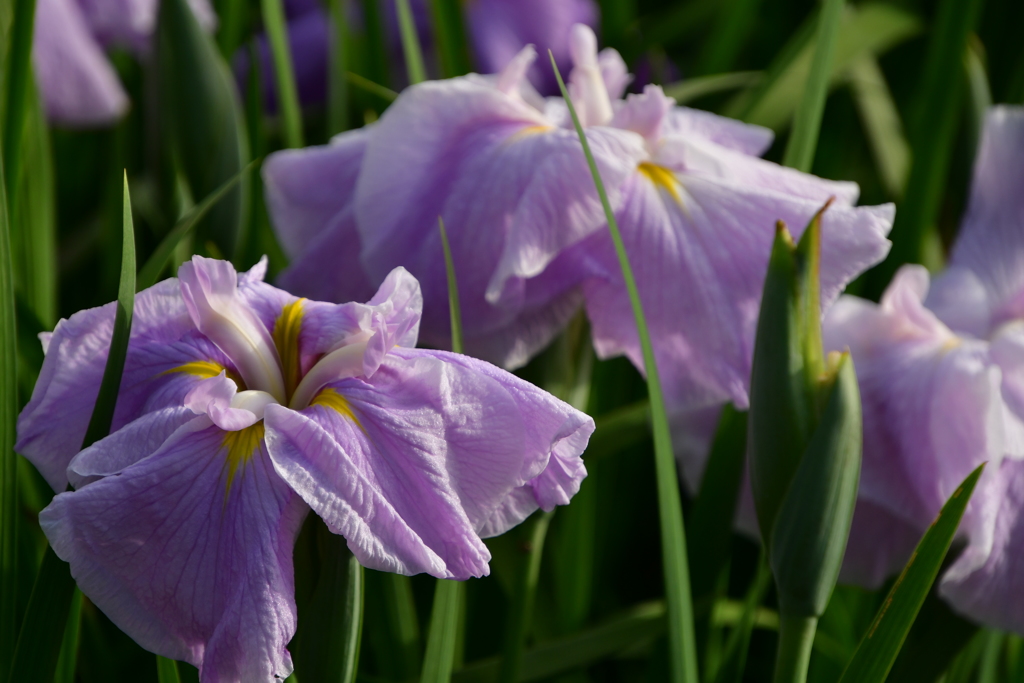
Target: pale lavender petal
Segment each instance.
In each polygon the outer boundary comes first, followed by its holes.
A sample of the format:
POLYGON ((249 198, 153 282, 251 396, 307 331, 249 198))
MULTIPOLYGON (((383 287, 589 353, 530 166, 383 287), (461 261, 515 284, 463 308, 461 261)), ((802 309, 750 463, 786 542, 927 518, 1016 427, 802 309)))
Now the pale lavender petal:
POLYGON ((530 74, 531 81, 544 94, 557 94, 558 87, 546 53, 551 50, 562 73, 567 74, 571 66, 569 48, 570 27, 578 23, 597 26, 597 8, 593 0, 477 0, 466 7, 467 22, 479 69, 485 73, 495 73, 503 69, 526 44, 533 44, 544 58, 535 64, 530 74))
MULTIPOLYGON (((86 18, 91 32, 106 46, 115 45, 130 48, 138 54, 146 54, 151 48, 156 27, 159 4, 158 0, 75 0, 86 18)), ((210 31, 216 26, 216 16, 207 0, 187 0, 203 29, 210 31)))
POLYGON ((993 306, 991 327, 1009 319, 1024 316, 1024 194, 1021 190, 1024 173, 1024 108, 1001 106, 992 109, 986 117, 984 131, 977 155, 968 209, 953 251, 951 264, 968 268, 983 282, 993 306))
POLYGON ((262 446, 234 470, 226 465, 225 434, 200 416, 177 431, 158 451, 125 469, 74 492, 59 494, 40 516, 41 525, 57 555, 70 563, 72 574, 85 595, 141 646, 161 655, 198 666, 203 683, 284 680, 293 669, 286 646, 295 631, 296 615, 293 595, 292 548, 307 507, 275 473, 262 446))
POLYGON ((841 583, 858 585, 873 590, 880 588, 886 580, 895 575, 904 567, 924 533, 920 525, 910 523, 885 508, 862 499, 857 502, 839 579, 841 583))
POLYGON ((37 0, 34 28, 33 59, 36 77, 47 116, 55 124, 71 126, 95 126, 112 124, 128 110, 129 102, 114 70, 90 32, 85 19, 74 0, 37 0))
POLYGON ((681 106, 671 109, 664 127, 666 135, 677 135, 691 138, 695 137, 707 140, 723 147, 751 156, 762 156, 772 144, 774 134, 771 129, 743 122, 704 111, 681 106))
POLYGON ((499 532, 491 517, 505 513, 505 523, 521 522, 520 512, 568 502, 585 473, 579 456, 593 427, 592 421, 528 385, 478 361, 446 353, 396 349, 370 380, 348 379, 328 386, 333 401, 320 401, 299 413, 274 406, 266 410, 267 442, 279 472, 336 533, 345 535, 353 552, 365 566, 408 574, 426 572, 436 576, 460 579, 487 574, 490 555, 479 536, 485 531, 499 532), (528 488, 534 498, 509 514, 508 497, 524 502, 522 488, 528 488))
POLYGON ((616 110, 610 125, 616 128, 633 131, 654 144, 662 137, 664 124, 674 106, 674 99, 665 96, 661 88, 654 85, 647 85, 641 95, 633 94, 629 95, 616 110))
POLYGON ((993 305, 998 303, 991 300, 990 295, 981 279, 971 270, 962 266, 953 265, 938 275, 931 283, 925 304, 940 320, 958 333, 965 333, 978 338, 988 337, 990 331, 993 313, 993 305))
MULTIPOLYGON (((757 315, 776 220, 784 220, 797 238, 820 206, 818 202, 768 190, 682 174, 671 175, 671 171, 639 169, 629 181, 625 202, 616 215, 637 280, 668 400, 674 409, 685 410, 729 402, 745 408, 757 315)), ((827 211, 822 222, 822 303, 826 307, 852 278, 884 257, 890 243, 884 238, 891 226, 892 207, 853 208, 836 204, 827 211)), ((593 326, 595 347, 602 358, 625 353, 640 368, 643 364, 631 307, 610 239, 595 239, 590 254, 596 276, 586 283, 587 310, 593 326)))

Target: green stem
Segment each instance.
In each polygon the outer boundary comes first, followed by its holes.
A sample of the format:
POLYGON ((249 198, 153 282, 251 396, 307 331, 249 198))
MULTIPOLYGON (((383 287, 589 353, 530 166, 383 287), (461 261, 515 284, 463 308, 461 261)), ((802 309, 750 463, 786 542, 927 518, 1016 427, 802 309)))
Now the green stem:
POLYGON ((348 0, 329 0, 331 34, 328 91, 328 134, 333 135, 343 132, 349 128, 348 115, 349 96, 348 69, 348 51, 349 35, 347 18, 348 0))
POLYGON ((422 50, 420 45, 414 20, 408 0, 395 0, 399 23, 402 43, 409 83, 413 85, 425 81, 427 76, 424 64, 422 50))
POLYGON ((540 512, 533 521, 525 567, 519 577, 511 607, 504 641, 502 663, 498 679, 500 683, 516 683, 519 679, 523 652, 532 622, 533 610, 545 538, 553 512, 540 512))
POLYGON ((57 668, 54 679, 54 683, 74 683, 79 649, 82 601, 83 597, 80 591, 76 589, 73 596, 57 664, 57 668))
POLYGON ((17 560, 17 521, 18 513, 17 461, 14 451, 16 418, 19 410, 17 379, 17 334, 12 254, 2 159, 0 154, 0 681, 4 678, 12 660, 16 631, 16 597, 18 593, 17 560))
POLYGON ((20 176, 21 146, 27 103, 28 87, 31 76, 31 50, 35 9, 35 0, 14 0, 14 15, 10 31, 10 51, 7 62, 5 105, 3 120, 3 162, 6 173, 6 184, 8 206, 13 206, 16 196, 16 190, 20 176))
POLYGON ((282 116, 284 142, 287 147, 298 148, 303 147, 303 138, 301 114, 295 82, 286 22, 283 9, 282 0, 261 0, 262 13, 265 27, 269 40, 274 66, 278 108, 282 116))
POLYGON ((774 679, 774 683, 805 683, 818 620, 816 617, 780 614, 779 643, 774 679))
POLYGON ((443 579, 437 579, 426 650, 420 681, 424 683, 446 683, 451 680, 458 630, 460 607, 463 597, 463 582, 443 579))
POLYGON ((782 164, 808 173, 811 169, 828 92, 829 84, 843 9, 844 0, 825 0, 818 26, 815 51, 800 105, 795 114, 793 127, 782 164))

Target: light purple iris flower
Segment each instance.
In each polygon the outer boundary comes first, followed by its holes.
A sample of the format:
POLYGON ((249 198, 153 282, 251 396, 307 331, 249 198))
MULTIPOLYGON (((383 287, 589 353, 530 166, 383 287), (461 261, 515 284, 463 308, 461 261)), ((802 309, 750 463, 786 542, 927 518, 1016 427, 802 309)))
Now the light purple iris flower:
POLYGON ((586 473, 580 456, 595 425, 590 418, 507 372, 465 356, 415 349, 421 302, 418 284, 405 270, 395 269, 369 303, 329 304, 297 298, 262 282, 265 263, 239 276, 228 262, 192 257, 174 278, 140 293, 111 436, 78 453, 102 375, 114 316, 114 304, 77 313, 43 338, 47 357, 30 403, 19 418, 17 447, 59 492, 70 482, 77 490, 58 494, 40 516, 40 523, 57 554, 68 563, 82 591, 122 629, 148 650, 197 665, 203 682, 283 680, 293 669, 286 647, 296 628, 291 549, 305 514, 311 507, 366 567, 460 579, 487 574, 490 555, 481 538, 502 533, 538 509, 568 503, 586 473))
POLYGON ((1024 632, 1024 611, 1012 597, 1024 586, 1021 559, 1024 555, 1024 317, 1024 119, 1024 108, 996 107, 988 115, 975 167, 969 206, 948 269, 931 283, 924 268, 909 265, 899 272, 879 305, 849 297, 841 298, 826 317, 826 344, 833 349, 849 347, 856 363, 864 408, 864 454, 860 497, 846 562, 847 579, 875 586, 905 563, 918 539, 962 479, 982 462, 989 462, 960 528, 969 545, 942 578, 941 591, 958 611, 991 626, 1024 632))
MULTIPOLYGON (((104 49, 113 46, 126 48, 138 55, 147 54, 156 27, 158 0, 37 0, 34 28, 33 59, 36 79, 48 119, 60 125, 79 127, 108 125, 120 118, 128 109, 129 101, 113 67, 104 55, 104 49)), ((217 19, 206 0, 188 0, 203 27, 211 30, 217 19)))
MULTIPOLYGON (((443 216, 451 239, 469 352, 507 367, 519 366, 550 341, 584 300, 593 328, 595 345, 602 358, 625 353, 640 368, 642 359, 629 302, 590 173, 562 99, 539 97, 524 77, 534 63, 534 51, 527 47, 498 76, 471 76, 409 87, 372 128, 340 136, 329 146, 272 155, 264 168, 270 210, 279 235, 296 262, 282 277, 286 287, 336 300, 347 295, 335 283, 355 279, 356 250, 370 282, 377 282, 396 265, 408 267, 422 282, 425 298, 424 341, 444 348, 448 343, 447 289, 436 219, 443 216), (325 276, 340 258, 347 272, 325 276)), ((848 281, 887 254, 893 206, 854 208, 857 185, 821 180, 756 158, 771 142, 770 131, 676 105, 656 85, 620 100, 630 77, 614 49, 597 53, 593 31, 578 24, 573 31, 570 91, 588 135, 637 276, 668 399, 675 409, 694 409, 730 401, 745 407, 757 311, 776 220, 785 220, 796 236, 827 199, 836 198, 824 219, 822 254, 823 304, 830 303, 848 281)))

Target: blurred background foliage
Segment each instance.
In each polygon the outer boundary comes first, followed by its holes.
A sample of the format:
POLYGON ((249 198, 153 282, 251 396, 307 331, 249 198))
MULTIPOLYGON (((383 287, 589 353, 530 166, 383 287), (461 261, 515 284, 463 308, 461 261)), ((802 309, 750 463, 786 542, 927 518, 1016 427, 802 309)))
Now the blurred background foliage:
MULTIPOLYGON (((846 3, 813 173, 858 182, 863 204, 898 202, 894 257, 850 286, 855 293, 876 297, 899 261, 919 261, 938 269, 960 222, 983 110, 991 103, 1024 103, 1024 4, 1018 0, 870 0, 846 3)), ((127 170, 134 207, 139 264, 147 258, 186 210, 249 162, 295 141, 283 116, 267 106, 257 68, 234 94, 232 120, 224 125, 237 134, 237 164, 212 178, 197 180, 180 148, 192 127, 175 124, 166 96, 195 97, 199 84, 173 81, 158 62, 115 51, 113 61, 133 104, 115 128, 85 131, 49 128, 31 82, 17 174, 9 178, 18 304, 21 394, 26 401, 42 358, 33 335, 76 311, 113 300, 117 293, 120 250, 122 168, 127 170)), ((643 381, 627 361, 595 362, 588 395, 580 402, 599 420, 595 447, 585 456, 590 478, 570 507, 559 509, 550 520, 520 679, 568 683, 665 681, 668 667, 653 454, 641 401, 646 393, 643 381), (618 440, 602 441, 602 424, 626 425, 618 440)), ((819 4, 808 0, 600 0, 600 43, 619 50, 636 77, 632 90, 657 82, 682 103, 770 127, 778 134, 767 158, 780 161, 811 58, 811 38, 819 4)), ((712 573, 706 594, 695 599, 702 662, 728 661, 728 642, 744 618, 744 601, 752 601, 752 636, 744 667, 705 665, 704 680, 769 681, 779 623, 770 583, 763 580, 757 543, 726 533, 721 573, 712 573)), ((384 26, 392 7, 361 0, 363 22, 347 26, 347 43, 333 58, 345 69, 347 88, 300 112, 304 144, 324 144, 333 133, 376 120, 408 80, 398 33, 384 26)), ((967 624, 934 596, 929 598, 889 679, 903 683, 1024 681, 1024 639, 967 624)), ((418 678, 435 580, 369 572, 359 681, 402 682, 418 678)), ((468 582, 454 681, 496 681, 504 628, 521 570, 538 535, 536 518, 490 541, 492 576, 468 582)), ((70 629, 58 669, 58 681, 157 681, 155 658, 134 644, 85 599, 76 643, 70 629)), ((202 227, 175 250, 177 263, 193 251, 231 257, 243 269, 268 253, 272 275, 285 265, 263 206, 258 173, 237 189, 230 212, 240 227, 236 243, 202 227)), ((820 624, 809 679, 816 683, 837 681, 886 592, 839 586, 820 624)), ((50 497, 46 484, 23 458, 19 466, 22 519, 19 609, 23 611, 44 540, 33 517, 50 497)), ((251 48, 268 2, 218 0, 217 48, 227 60, 251 48)), ((587 340, 582 322, 520 373, 565 397, 578 388, 568 358, 587 357, 569 346, 587 340)), ((430 76, 459 74, 472 66, 469 50, 457 39, 425 46, 430 76)), ((317 527, 309 524, 296 549, 300 624, 315 581, 317 527)), ((12 45, 15 0, 1 0, 0 45, 12 45)), ((691 565, 699 567, 705 549, 691 532, 691 565)), ((693 496, 683 499, 687 521, 695 519, 693 496)), ((182 680, 196 680, 195 670, 181 665, 182 680)))

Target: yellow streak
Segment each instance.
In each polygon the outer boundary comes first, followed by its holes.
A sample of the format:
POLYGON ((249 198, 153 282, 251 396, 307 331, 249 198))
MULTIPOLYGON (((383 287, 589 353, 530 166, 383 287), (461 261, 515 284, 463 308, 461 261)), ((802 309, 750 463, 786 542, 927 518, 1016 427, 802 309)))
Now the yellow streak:
POLYGON ((192 361, 160 373, 160 376, 179 373, 192 375, 204 379, 215 377, 224 371, 227 377, 234 381, 240 392, 246 389, 245 385, 238 374, 233 371, 214 361, 192 361))
POLYGON ((554 129, 552 126, 544 125, 535 125, 522 128, 516 132, 507 139, 506 143, 510 144, 531 136, 546 133, 554 129))
POLYGON ((666 190, 675 200, 682 207, 682 200, 679 190, 679 183, 672 171, 666 167, 648 162, 641 162, 638 166, 638 171, 645 176, 657 187, 666 190))
POLYGON ((348 401, 338 392, 332 388, 325 388, 318 393, 309 404, 312 405, 320 405, 334 410, 343 416, 351 420, 362 429, 363 428, 359 420, 354 413, 348 401))
POLYGON ((273 339, 281 360, 287 400, 291 397, 300 380, 301 368, 299 352, 299 336, 304 313, 303 308, 305 299, 299 299, 285 306, 276 321, 273 334, 273 339))
POLYGON ((240 468, 247 464, 264 439, 265 430, 263 420, 242 430, 226 432, 223 441, 222 446, 226 453, 225 466, 227 470, 227 480, 226 493, 229 493, 236 474, 240 468))

